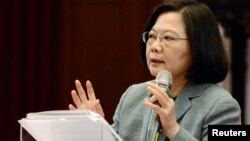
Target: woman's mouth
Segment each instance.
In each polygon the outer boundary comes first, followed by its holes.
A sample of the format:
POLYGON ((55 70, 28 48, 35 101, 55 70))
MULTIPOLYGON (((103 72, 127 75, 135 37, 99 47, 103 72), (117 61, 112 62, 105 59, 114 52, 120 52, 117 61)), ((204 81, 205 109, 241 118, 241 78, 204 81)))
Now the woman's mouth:
POLYGON ((152 64, 156 64, 155 65, 164 63, 164 61, 157 59, 150 59, 150 63, 152 64))

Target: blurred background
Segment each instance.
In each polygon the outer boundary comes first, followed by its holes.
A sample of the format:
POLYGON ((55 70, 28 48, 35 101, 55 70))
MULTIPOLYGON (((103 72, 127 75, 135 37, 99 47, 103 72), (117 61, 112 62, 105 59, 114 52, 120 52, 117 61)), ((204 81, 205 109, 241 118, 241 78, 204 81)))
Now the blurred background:
MULTIPOLYGON (((74 83, 75 79, 79 79, 84 84, 86 80, 91 80, 95 90, 96 96, 100 99, 106 115, 106 120, 111 124, 113 114, 120 97, 129 85, 142 82, 153 79, 143 67, 140 61, 139 54, 139 40, 147 20, 153 9, 157 5, 163 0, 1 0, 0 5, 0 97, 0 110, 1 114, 0 118, 1 126, 0 133, 2 140, 15 141, 19 140, 19 125, 18 120, 25 117, 27 113, 44 111, 49 110, 64 110, 68 109, 68 104, 72 102, 70 91, 75 88, 74 83)), ((233 97, 239 102, 242 109, 242 124, 250 124, 250 102, 250 77, 248 67, 250 64, 250 59, 248 54, 250 45, 249 34, 250 36, 250 4, 248 0, 199 0, 208 5, 214 12, 219 22, 224 44, 230 61, 230 66, 227 78, 220 84, 232 93, 233 97)))

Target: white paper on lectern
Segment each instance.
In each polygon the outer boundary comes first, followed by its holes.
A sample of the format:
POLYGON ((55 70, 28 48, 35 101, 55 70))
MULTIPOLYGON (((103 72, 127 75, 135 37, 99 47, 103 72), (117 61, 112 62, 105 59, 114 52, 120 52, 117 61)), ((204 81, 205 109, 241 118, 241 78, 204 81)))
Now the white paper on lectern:
POLYGON ((47 111, 27 114, 27 117, 22 119, 18 121, 24 129, 25 129, 38 141, 82 141, 86 140, 93 141, 123 141, 112 128, 105 119, 104 119, 99 115, 93 112, 86 110, 81 110, 83 111, 77 110, 73 111, 65 110, 58 110, 56 111, 47 111))

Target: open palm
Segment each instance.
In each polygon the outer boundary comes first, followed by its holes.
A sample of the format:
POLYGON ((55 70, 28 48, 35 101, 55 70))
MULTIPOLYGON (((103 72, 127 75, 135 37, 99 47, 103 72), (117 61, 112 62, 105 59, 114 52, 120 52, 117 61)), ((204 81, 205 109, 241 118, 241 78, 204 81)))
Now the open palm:
POLYGON ((97 100, 94 91, 94 90, 90 81, 86 81, 87 95, 86 94, 79 80, 76 80, 75 83, 77 91, 76 90, 72 90, 71 93, 73 101, 75 105, 69 104, 69 109, 72 110, 90 110, 99 114, 104 117, 104 113, 99 100, 98 98, 97 100))

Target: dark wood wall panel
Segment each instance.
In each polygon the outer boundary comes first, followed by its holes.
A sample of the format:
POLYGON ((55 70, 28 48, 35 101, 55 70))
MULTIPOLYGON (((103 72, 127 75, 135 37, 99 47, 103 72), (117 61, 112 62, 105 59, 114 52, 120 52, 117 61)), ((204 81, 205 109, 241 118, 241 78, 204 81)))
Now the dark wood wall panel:
POLYGON ((61 46, 60 51, 60 60, 59 70, 60 80, 58 84, 59 89, 58 90, 59 107, 67 107, 68 103, 72 102, 70 95, 70 90, 74 88, 74 79, 80 79, 84 84, 86 80, 91 80, 93 83, 97 97, 101 100, 106 116, 106 119, 111 123, 113 114, 120 97, 129 85, 152 79, 148 72, 145 70, 140 62, 139 49, 139 40, 141 37, 141 33, 149 15, 156 4, 162 1, 129 0, 125 0, 117 2, 113 1, 91 3, 85 2, 68 0, 64 0, 62 7, 60 32, 61 31, 60 41, 61 46))

